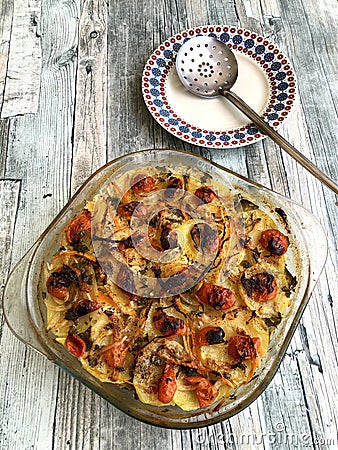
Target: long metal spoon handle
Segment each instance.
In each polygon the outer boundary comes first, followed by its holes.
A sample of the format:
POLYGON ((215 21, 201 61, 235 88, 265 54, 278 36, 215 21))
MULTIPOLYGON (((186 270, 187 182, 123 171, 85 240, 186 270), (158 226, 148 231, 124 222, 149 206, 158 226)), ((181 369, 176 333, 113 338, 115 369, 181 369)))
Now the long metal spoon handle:
POLYGON ((251 120, 267 135, 272 139, 291 156, 303 166, 312 174, 330 189, 338 196, 338 185, 331 179, 321 171, 308 159, 270 126, 235 93, 229 90, 220 90, 220 94, 224 96, 251 120))

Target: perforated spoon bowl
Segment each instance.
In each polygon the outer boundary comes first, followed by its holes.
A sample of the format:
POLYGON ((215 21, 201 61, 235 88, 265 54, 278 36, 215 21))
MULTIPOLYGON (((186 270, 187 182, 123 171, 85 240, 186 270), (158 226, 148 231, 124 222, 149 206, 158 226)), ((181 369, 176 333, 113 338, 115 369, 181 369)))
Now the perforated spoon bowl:
POLYGON ((221 95, 225 97, 252 121, 260 130, 271 138, 283 149, 299 163, 324 184, 338 195, 338 185, 320 170, 308 159, 271 127, 251 108, 236 94, 230 90, 237 80, 238 72, 238 64, 235 56, 227 45, 215 38, 206 36, 197 36, 190 39, 183 44, 178 52, 176 60, 176 69, 180 80, 185 87, 192 93, 201 97, 210 98, 221 95))

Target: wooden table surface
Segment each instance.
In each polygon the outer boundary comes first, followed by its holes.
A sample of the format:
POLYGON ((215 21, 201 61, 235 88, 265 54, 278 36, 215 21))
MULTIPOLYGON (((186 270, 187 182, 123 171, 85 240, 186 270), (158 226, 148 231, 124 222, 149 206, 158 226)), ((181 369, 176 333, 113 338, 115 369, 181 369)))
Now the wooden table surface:
POLYGON ((144 103, 141 91, 141 74, 147 58, 158 45, 172 35, 190 27, 206 24, 224 24, 244 27, 270 38, 291 60, 298 79, 299 99, 290 119, 281 129, 282 134, 332 178, 338 180, 337 150, 338 146, 338 6, 336 0, 111 0, 0 0, 0 109, 0 195, 1 289, 13 265, 21 258, 77 188, 96 168, 122 154, 146 148, 180 148, 206 157, 279 192, 302 204, 319 218, 327 234, 329 249, 327 262, 281 366, 268 388, 252 405, 236 416, 217 425, 190 431, 166 430, 143 424, 125 415, 15 338, 0 316, 0 450, 85 449, 91 450, 128 449, 313 449, 337 449, 338 396, 337 369, 337 244, 338 216, 335 195, 322 185, 268 139, 249 146, 230 150, 212 150, 187 144, 169 134, 154 121, 144 103))

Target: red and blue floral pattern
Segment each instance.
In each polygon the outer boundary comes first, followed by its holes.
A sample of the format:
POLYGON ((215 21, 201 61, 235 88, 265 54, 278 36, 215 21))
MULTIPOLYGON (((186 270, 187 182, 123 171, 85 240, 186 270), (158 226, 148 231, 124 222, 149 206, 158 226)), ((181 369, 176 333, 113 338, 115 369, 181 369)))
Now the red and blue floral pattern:
POLYGON ((253 143, 265 137, 253 123, 237 129, 218 131, 202 129, 184 120, 177 114, 168 101, 166 95, 166 81, 171 70, 175 70, 176 55, 182 44, 192 37, 199 35, 207 35, 212 36, 227 44, 229 48, 245 54, 254 60, 262 68, 269 82, 269 103, 261 116, 274 128, 278 128, 287 117, 294 103, 296 94, 296 82, 294 72, 289 61, 275 45, 263 37, 244 29, 226 26, 204 26, 187 30, 168 39, 155 50, 146 63, 142 78, 142 89, 145 102, 149 110, 158 123, 171 133, 181 139, 196 145, 217 148, 227 148, 236 147, 253 143))

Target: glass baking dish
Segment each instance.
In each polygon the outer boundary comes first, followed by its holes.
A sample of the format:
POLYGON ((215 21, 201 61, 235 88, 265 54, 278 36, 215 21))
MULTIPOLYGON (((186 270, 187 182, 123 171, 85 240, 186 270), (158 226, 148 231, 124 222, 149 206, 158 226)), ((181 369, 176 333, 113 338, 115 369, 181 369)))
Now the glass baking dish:
MULTIPOLYGON (((183 151, 160 149, 154 149, 128 154, 104 165, 88 179, 62 210, 14 269, 8 279, 3 296, 3 308, 7 324, 16 337, 66 371, 118 408, 133 417, 150 424, 170 428, 186 429, 210 425, 231 417, 245 408, 261 394, 271 381, 286 351, 288 345, 325 263, 327 252, 327 243, 325 234, 318 220, 307 210, 290 200, 227 169, 205 159, 183 151), (296 296, 285 317, 277 328, 271 340, 268 351, 255 375, 249 383, 237 389, 236 394, 223 402, 202 410, 184 411, 176 407, 163 407, 153 406, 142 403, 134 397, 133 392, 121 389, 111 384, 101 382, 82 368, 80 362, 46 332, 46 313, 40 288, 42 263, 50 260, 59 247, 61 233, 67 222, 83 208, 85 200, 93 198, 100 188, 117 170, 121 170, 131 164, 135 167, 150 166, 154 167, 171 165, 191 167, 206 173, 218 181, 231 185, 243 196, 248 195, 273 215, 274 220, 282 226, 285 215, 276 213, 276 209, 285 213, 288 225, 298 249, 297 264, 298 287, 296 296)), ((287 266, 294 270, 295 261, 289 260, 287 266)))

